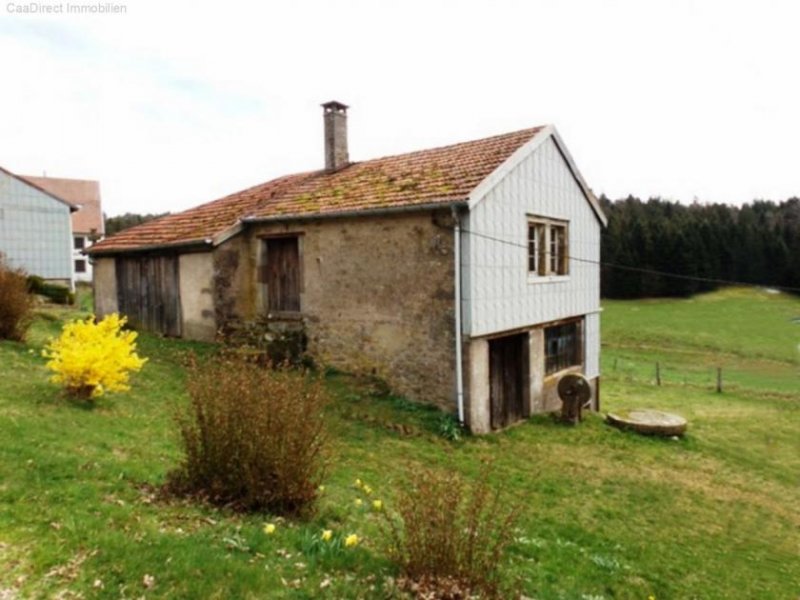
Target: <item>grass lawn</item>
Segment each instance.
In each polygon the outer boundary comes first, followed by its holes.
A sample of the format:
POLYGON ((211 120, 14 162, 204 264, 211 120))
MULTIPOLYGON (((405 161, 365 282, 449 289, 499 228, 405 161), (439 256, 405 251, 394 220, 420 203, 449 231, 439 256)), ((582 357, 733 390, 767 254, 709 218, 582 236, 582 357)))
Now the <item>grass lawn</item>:
POLYGON ((386 559, 376 514, 355 506, 354 480, 361 477, 389 507, 407 469, 420 463, 475 476, 484 457, 493 459, 492 482, 520 507, 519 531, 508 555, 506 577, 517 580, 525 596, 538 599, 798 598, 800 578, 800 325, 790 321, 800 315, 798 299, 752 291, 728 290, 689 300, 606 302, 603 317, 603 410, 643 406, 676 411, 690 419, 690 433, 681 441, 651 439, 617 431, 592 414, 577 428, 564 427, 542 415, 499 435, 448 442, 436 434, 437 413, 396 398, 376 396, 367 385, 341 374, 326 379, 335 401, 329 411, 334 454, 317 516, 307 523, 292 524, 263 516, 239 516, 211 508, 155 501, 151 491, 180 460, 171 416, 185 401, 182 359, 189 350, 207 352, 208 346, 142 335, 139 351, 150 360, 127 393, 103 399, 92 410, 67 402, 48 380, 40 348, 71 313, 63 309, 42 311, 25 344, 0 342, 0 598, 393 598, 393 567, 386 559), (355 549, 321 553, 314 539, 324 527, 342 534, 357 533, 364 541, 355 549), (712 391, 715 366, 725 369, 726 392, 712 391), (662 364, 663 386, 653 385, 655 361, 662 364), (273 535, 262 532, 266 521, 278 524, 273 535))

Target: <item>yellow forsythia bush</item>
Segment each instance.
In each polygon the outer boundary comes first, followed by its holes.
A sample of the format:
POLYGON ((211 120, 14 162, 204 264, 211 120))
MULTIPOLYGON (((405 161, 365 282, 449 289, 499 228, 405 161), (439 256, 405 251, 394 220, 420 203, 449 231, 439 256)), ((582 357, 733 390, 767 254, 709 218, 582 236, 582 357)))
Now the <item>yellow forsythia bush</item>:
POLYGON ((71 321, 65 325, 59 338, 49 342, 42 354, 49 359, 47 367, 54 372, 51 381, 63 386, 71 396, 87 399, 97 398, 105 393, 128 390, 129 371, 139 371, 147 360, 139 357, 136 352, 136 331, 121 331, 127 320, 114 313, 96 323, 92 317, 82 320, 71 321))

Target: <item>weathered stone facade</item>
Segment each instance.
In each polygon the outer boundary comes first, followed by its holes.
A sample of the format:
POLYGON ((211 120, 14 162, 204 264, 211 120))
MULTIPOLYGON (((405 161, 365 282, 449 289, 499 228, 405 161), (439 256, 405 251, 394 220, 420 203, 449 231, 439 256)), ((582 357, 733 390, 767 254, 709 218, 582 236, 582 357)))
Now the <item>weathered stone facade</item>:
POLYGON ((447 212, 429 211, 367 217, 308 220, 254 225, 214 250, 215 305, 219 328, 234 327, 237 321, 253 321, 266 316, 265 291, 259 279, 265 237, 293 234, 298 236, 301 274, 300 295, 301 313, 292 319, 284 315, 271 321, 278 327, 294 322, 303 324, 308 338, 308 351, 318 363, 354 373, 374 375, 386 381, 393 391, 415 400, 432 403, 448 410, 455 410, 453 229, 447 212))

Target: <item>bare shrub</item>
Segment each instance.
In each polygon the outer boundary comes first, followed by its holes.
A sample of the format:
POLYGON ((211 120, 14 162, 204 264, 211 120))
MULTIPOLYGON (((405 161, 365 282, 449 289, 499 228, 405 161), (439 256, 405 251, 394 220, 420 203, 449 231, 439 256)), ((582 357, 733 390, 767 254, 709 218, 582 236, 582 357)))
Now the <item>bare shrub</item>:
POLYGON ((168 488, 174 492, 201 496, 209 502, 243 511, 266 511, 286 515, 299 515, 312 510, 323 472, 325 439, 323 411, 327 398, 320 380, 290 368, 267 369, 227 354, 202 363, 192 362, 188 374, 189 407, 178 419, 180 439, 185 455, 183 465, 169 477, 168 488))
POLYGON ((400 567, 404 576, 403 587, 418 597, 433 598, 466 598, 476 595, 487 598, 508 597, 509 592, 501 583, 501 569, 504 551, 513 540, 513 532, 518 512, 515 507, 504 504, 499 491, 493 491, 487 480, 488 464, 473 485, 469 486, 458 475, 425 468, 415 468, 398 494, 396 515, 386 514, 391 557, 400 567))
POLYGON ((2 254, 0 254, 0 339, 19 341, 23 340, 30 322, 33 303, 32 297, 28 292, 26 274, 21 270, 11 268, 6 262, 2 254))

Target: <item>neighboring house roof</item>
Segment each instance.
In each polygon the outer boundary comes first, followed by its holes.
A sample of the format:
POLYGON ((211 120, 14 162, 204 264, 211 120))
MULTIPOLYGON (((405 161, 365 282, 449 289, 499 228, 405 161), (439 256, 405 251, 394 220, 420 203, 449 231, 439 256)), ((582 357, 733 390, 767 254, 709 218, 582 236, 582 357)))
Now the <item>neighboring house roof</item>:
MULTIPOLYGON (((238 231, 243 222, 355 214, 376 210, 388 210, 451 204, 468 201, 472 192, 502 165, 541 133, 554 134, 553 127, 543 126, 448 146, 354 163, 333 172, 323 170, 286 176, 242 191, 180 213, 168 215, 123 231, 96 244, 87 252, 101 254, 161 247, 219 243, 238 231)), ((576 178, 598 211, 599 205, 576 173, 576 178)))
POLYGON ((89 234, 94 232, 99 235, 104 235, 104 222, 101 205, 100 186, 98 181, 61 178, 26 176, 19 176, 29 182, 50 193, 65 199, 79 209, 72 216, 73 233, 89 234))
POLYGON ((46 189, 31 181, 26 177, 18 175, 1 167, 0 166, 0 171, 11 177, 12 177, 34 188, 59 202, 68 206, 71 212, 76 212, 79 208, 69 201, 58 194, 46 189))

